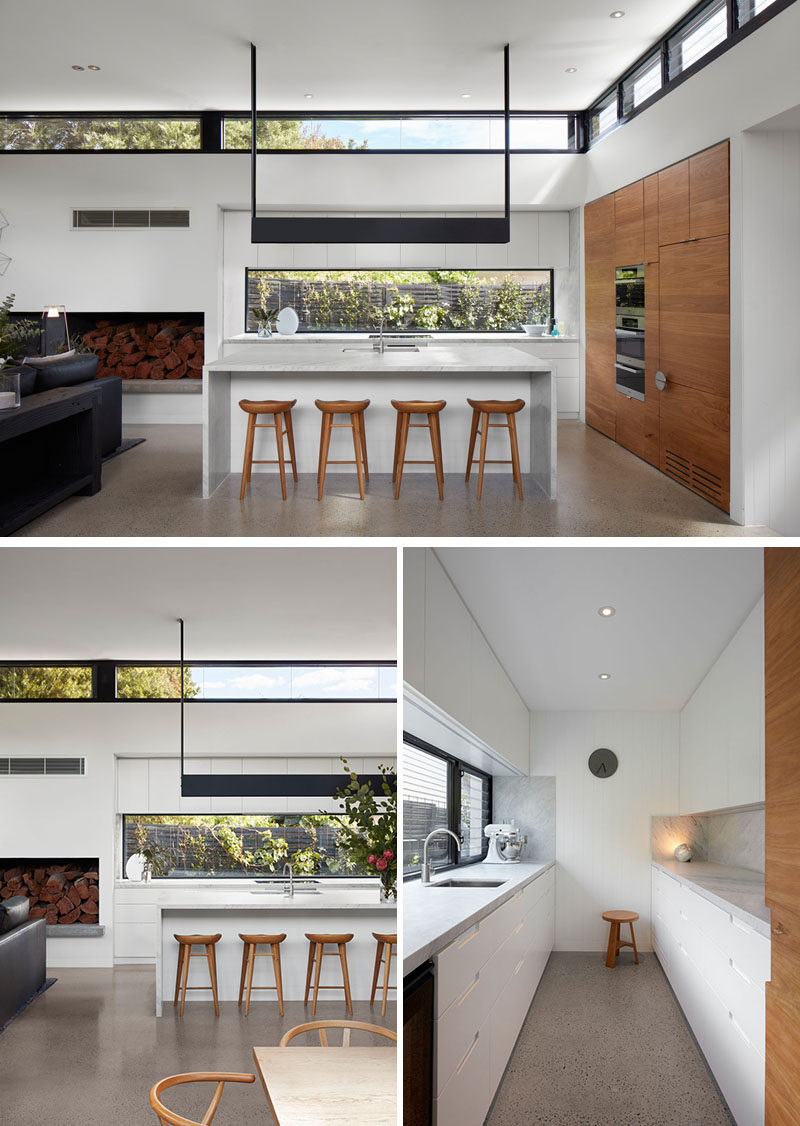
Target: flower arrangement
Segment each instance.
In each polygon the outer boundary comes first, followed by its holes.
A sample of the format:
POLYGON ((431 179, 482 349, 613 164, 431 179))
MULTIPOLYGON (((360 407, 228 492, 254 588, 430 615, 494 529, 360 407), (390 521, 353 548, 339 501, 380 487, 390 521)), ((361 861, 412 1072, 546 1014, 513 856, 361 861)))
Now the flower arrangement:
POLYGON ((379 799, 369 783, 360 783, 356 772, 352 770, 346 759, 341 757, 344 768, 349 774, 349 781, 346 787, 337 791, 335 796, 344 803, 344 813, 338 843, 346 855, 351 866, 372 869, 379 876, 384 897, 397 899, 397 792, 393 772, 381 763, 378 768, 382 776, 381 788, 384 796, 379 799))

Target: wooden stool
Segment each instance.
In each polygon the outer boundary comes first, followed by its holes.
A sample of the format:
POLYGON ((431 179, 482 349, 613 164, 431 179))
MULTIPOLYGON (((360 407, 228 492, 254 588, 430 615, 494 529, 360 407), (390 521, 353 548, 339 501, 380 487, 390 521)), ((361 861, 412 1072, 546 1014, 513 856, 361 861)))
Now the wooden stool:
POLYGON ((315 400, 315 404, 322 414, 319 457, 317 478, 318 484, 318 500, 322 500, 332 428, 348 428, 352 430, 355 460, 331 461, 330 464, 355 464, 357 468, 360 498, 364 500, 364 479, 368 484, 369 480, 364 414, 371 400, 355 401, 327 401, 315 400), (332 420, 336 414, 348 414, 350 422, 336 423, 332 420))
POLYGON ((243 953, 238 1004, 241 1008, 246 979, 247 994, 245 1006, 245 1016, 249 1015, 249 1009, 252 990, 276 990, 281 1016, 284 1016, 280 951, 280 945, 286 938, 286 933, 280 934, 239 934, 239 938, 243 941, 243 953), (260 956, 272 958, 275 982, 275 986, 253 986, 255 958, 260 956), (256 948, 260 945, 269 945, 270 950, 261 952, 256 948))
POLYGON ((181 1002, 179 1015, 183 1016, 187 990, 211 990, 214 998, 215 1014, 219 1016, 215 949, 215 945, 223 936, 218 933, 214 935, 173 935, 179 945, 174 1006, 178 1003, 179 992, 181 1002), (189 963, 192 956, 205 956, 208 965, 211 983, 209 987, 187 986, 189 963), (195 948, 203 945, 204 950, 195 950, 195 948))
POLYGON ((408 464, 433 464, 435 469, 439 498, 443 500, 443 475, 441 438, 439 422, 439 414, 446 405, 445 401, 428 402, 424 401, 397 401, 392 398, 391 402, 397 413, 392 482, 396 481, 395 500, 399 497, 403 468, 406 463, 405 454, 409 428, 429 428, 433 457, 433 461, 408 461, 408 464), (410 420, 412 414, 426 414, 427 422, 413 423, 410 420))
POLYGON ((467 402, 473 409, 465 481, 469 481, 473 459, 476 438, 480 428, 481 438, 477 498, 481 499, 485 464, 511 464, 513 477, 521 500, 523 496, 516 426, 514 415, 524 408, 525 402, 520 399, 511 401, 473 400, 468 398, 467 402), (505 428, 509 431, 511 455, 511 460, 487 460, 485 456, 489 427, 505 428), (489 421, 491 414, 506 414, 506 423, 493 423, 489 421))
POLYGON ((388 993, 389 989, 397 989, 389 984, 389 978, 392 953, 392 948, 397 942, 397 934, 380 934, 373 932, 373 936, 377 941, 376 955, 370 1000, 371 1006, 374 1002, 381 962, 384 961, 383 995, 381 1013, 385 1017, 388 993))
POLYGON ((291 409, 296 403, 297 399, 290 401, 258 401, 240 400, 239 407, 248 414, 244 459, 240 495, 240 499, 244 499, 246 487, 251 480, 252 464, 279 464, 281 486, 283 501, 287 498, 286 489, 285 460, 283 450, 283 435, 287 436, 294 482, 298 482, 291 414, 291 409), (271 460, 253 460, 255 428, 270 428, 275 430, 278 458, 271 460), (257 416, 262 414, 273 416, 273 421, 265 424, 256 423, 257 416))
POLYGON ((639 919, 638 912, 619 910, 612 910, 603 913, 602 918, 610 923, 610 930, 606 962, 606 966, 611 967, 615 966, 617 954, 621 947, 633 947, 635 963, 638 964, 638 954, 635 941, 633 922, 639 919), (619 939, 621 923, 628 923, 630 927, 631 938, 630 942, 619 939))
POLYGON ((322 934, 306 933, 305 937, 309 940, 309 950, 304 1002, 307 1006, 312 973, 316 965, 313 993, 312 1015, 315 1015, 319 989, 344 989, 347 1008, 351 1016, 353 1015, 346 951, 346 943, 353 939, 353 934, 322 934), (323 956, 336 956, 335 952, 326 952, 323 947, 327 944, 334 944, 338 946, 338 954, 341 964, 343 980, 343 986, 319 986, 320 976, 323 956))

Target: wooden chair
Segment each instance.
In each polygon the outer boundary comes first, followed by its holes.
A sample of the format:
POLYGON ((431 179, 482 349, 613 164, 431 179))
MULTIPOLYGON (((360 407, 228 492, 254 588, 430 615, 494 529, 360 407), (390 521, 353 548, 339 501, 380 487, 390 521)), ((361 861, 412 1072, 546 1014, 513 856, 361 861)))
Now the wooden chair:
POLYGON ((214 935, 173 935, 179 945, 174 1005, 177 1005, 180 993, 180 1015, 183 1016, 186 996, 188 990, 212 990, 216 1015, 219 1016, 219 1010, 215 950, 215 945, 223 936, 218 933, 214 935), (187 982, 190 958, 204 955, 208 965, 211 984, 207 987, 196 986, 188 987, 187 982), (203 946, 204 950, 194 948, 203 946))
POLYGON ((284 1016, 280 950, 280 944, 287 938, 286 933, 280 934, 238 934, 243 943, 243 953, 238 1004, 241 1008, 245 984, 247 991, 245 1010, 245 1016, 249 1015, 249 1010, 252 990, 276 990, 279 1004, 280 1016, 284 1016), (275 986, 252 986, 256 957, 268 957, 272 958, 275 986), (269 951, 258 951, 259 945, 269 945, 269 951))
POLYGON ((318 500, 322 500, 327 464, 356 464, 358 478, 360 498, 364 500, 364 481, 369 482, 369 478, 364 413, 370 404, 370 400, 356 401, 329 401, 315 400, 315 404, 322 413, 317 481, 318 485, 318 500), (332 428, 350 428, 352 432, 355 460, 327 461, 332 428), (334 423, 334 416, 338 414, 347 414, 350 422, 334 423))
POLYGON ((350 1047, 350 1032, 354 1029, 376 1034, 397 1043, 397 1033, 390 1029, 371 1024, 358 1021, 336 1020, 321 1020, 306 1023, 290 1029, 282 1038, 279 1046, 285 1048, 294 1037, 306 1032, 318 1030, 321 1047, 330 1047, 325 1030, 335 1028, 343 1028, 342 1047, 350 1047))
POLYGON ((163 1126, 208 1126, 212 1121, 218 1107, 225 1083, 231 1082, 242 1083, 254 1083, 255 1075, 235 1073, 195 1072, 174 1075, 161 1080, 152 1087, 149 1096, 149 1102, 163 1126), (211 1102, 200 1123, 172 1111, 163 1104, 160 1096, 163 1091, 175 1086, 197 1082, 216 1082, 217 1087, 211 1102))
POLYGON ((404 464, 434 464, 439 498, 443 500, 443 476, 442 451, 439 415, 446 405, 446 401, 399 401, 392 399, 391 402, 397 413, 392 482, 396 482, 395 499, 399 497, 404 464), (427 428, 429 431, 433 456, 433 461, 406 461, 405 456, 409 428, 427 428), (410 421, 411 415, 422 414, 427 416, 427 422, 414 423, 410 421))
POLYGON ((388 991, 397 987, 389 985, 390 968, 392 956, 392 948, 397 942, 397 934, 381 934, 373 932, 373 936, 377 942, 376 955, 370 1000, 370 1006, 374 1003, 381 963, 384 962, 384 976, 382 990, 383 994, 382 1001, 381 1015, 385 1016, 388 995, 388 991))
POLYGON ((287 498, 283 436, 287 436, 291 464, 294 482, 298 480, 291 414, 291 409, 296 403, 297 399, 290 401, 260 401, 240 400, 239 406, 248 416, 243 469, 240 493, 240 499, 244 499, 246 486, 251 481, 252 464, 279 464, 282 496, 284 502, 287 498), (278 457, 274 459, 252 459, 256 428, 266 428, 275 430, 278 457), (261 424, 257 422, 258 415, 271 415, 273 421, 261 424))
POLYGON ((632 947, 634 951, 634 960, 638 965, 638 952, 636 946, 633 926, 633 922, 639 919, 638 912, 619 910, 611 910, 603 913, 602 918, 610 923, 610 928, 606 962, 606 966, 614 968, 618 951, 623 947, 632 947), (621 923, 628 923, 630 927, 631 941, 624 941, 619 938, 621 923))
POLYGON ((305 937, 309 940, 309 949, 304 1000, 304 1005, 308 1004, 312 973, 315 969, 313 993, 312 1015, 315 1015, 319 989, 344 989, 347 1010, 352 1017, 353 1012, 346 952, 346 944, 354 938, 353 934, 328 934, 306 933, 305 937), (337 956, 335 951, 326 952, 324 948, 326 944, 337 945, 343 980, 343 986, 320 986, 322 960, 324 956, 337 956))
POLYGON ((515 415, 525 407, 525 402, 520 399, 511 401, 475 400, 467 398, 467 402, 473 409, 465 481, 469 481, 477 435, 481 436, 477 498, 481 499, 485 464, 511 464, 513 479, 517 487, 521 500, 523 496, 515 415), (489 428, 508 428, 510 441, 511 460, 487 460, 485 455, 489 428), (495 414, 505 414, 506 423, 490 423, 490 417, 495 414))

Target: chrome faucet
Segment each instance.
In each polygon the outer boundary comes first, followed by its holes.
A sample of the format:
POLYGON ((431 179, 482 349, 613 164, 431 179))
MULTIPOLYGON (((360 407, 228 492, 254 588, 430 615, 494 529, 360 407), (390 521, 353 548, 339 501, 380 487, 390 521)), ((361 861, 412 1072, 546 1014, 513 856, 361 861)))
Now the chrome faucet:
POLYGON ((288 884, 284 883, 283 895, 293 897, 294 893, 293 888, 293 871, 291 863, 287 862, 284 866, 283 871, 283 876, 285 877, 288 868, 289 879, 288 884))
POLYGON ((461 847, 461 842, 455 832, 445 827, 440 827, 431 831, 425 839, 423 851, 423 864, 421 881, 422 885, 427 885, 431 884, 431 875, 430 862, 428 858, 428 845, 432 837, 439 833, 447 833, 452 836, 456 844, 457 849, 460 853, 461 847))

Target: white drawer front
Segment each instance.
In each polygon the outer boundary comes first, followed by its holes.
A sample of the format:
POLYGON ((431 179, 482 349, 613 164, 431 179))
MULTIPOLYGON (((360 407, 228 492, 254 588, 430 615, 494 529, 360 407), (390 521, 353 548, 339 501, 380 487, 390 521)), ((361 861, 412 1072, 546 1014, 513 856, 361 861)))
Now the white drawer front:
POLYGON ((492 913, 491 917, 493 924, 495 945, 499 945, 511 935, 522 920, 526 912, 525 897, 525 889, 521 889, 509 900, 492 913))
POLYGON ((494 950, 492 915, 458 937, 452 944, 436 956, 436 1017, 441 1016, 452 1003, 460 997, 494 950))
POLYGON ((434 1126, 465 1126, 482 1124, 495 1090, 490 1087, 490 1048, 489 1037, 484 1030, 472 1042, 443 1091, 434 1101, 434 1126))
POLYGON ((513 968, 511 977, 499 997, 492 1014, 490 1060, 492 1093, 497 1089, 512 1051, 532 998, 532 990, 530 986, 530 967, 527 959, 520 959, 513 968))
POLYGON ((471 981, 465 991, 446 1011, 443 1016, 434 1022, 435 1063, 435 1089, 437 1094, 441 1094, 444 1088, 468 1050, 490 1012, 497 995, 485 968, 471 981))
POLYGON ((762 990, 766 981, 771 978, 771 940, 760 934, 736 917, 731 916, 730 951, 735 967, 746 977, 762 990))

